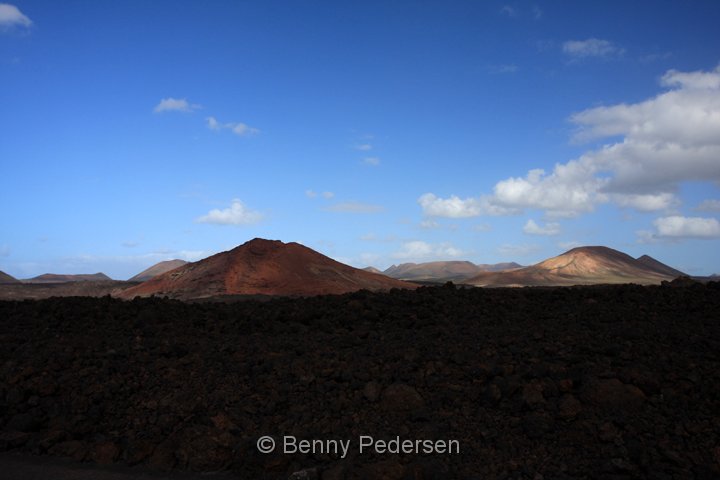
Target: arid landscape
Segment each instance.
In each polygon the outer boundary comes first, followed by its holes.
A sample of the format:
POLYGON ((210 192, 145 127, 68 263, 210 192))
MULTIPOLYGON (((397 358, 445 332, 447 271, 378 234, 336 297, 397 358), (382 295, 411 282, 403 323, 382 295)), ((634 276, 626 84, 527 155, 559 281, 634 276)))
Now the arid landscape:
POLYGON ((720 480, 720 49, 720 1, 553 2, 536 0, 384 1, 88 1, 0 0, 0 480, 720 480))
MULTIPOLYGON (((154 268, 157 275, 143 282, 90 281, 44 284, 7 280, 2 286, 0 349, 0 451, 88 462, 99 466, 126 465, 136 472, 223 472, 236 478, 301 479, 564 478, 717 478, 720 474, 720 316, 720 283, 696 281, 649 257, 636 259, 606 247, 581 247, 531 267, 517 267, 470 277, 462 288, 451 283, 428 287, 349 267, 298 244, 257 239, 197 262, 154 268), (359 438, 458 441, 459 453, 387 453, 359 449, 359 438), (285 438, 351 441, 347 452, 259 452, 257 442, 268 434, 281 446, 285 438), (477 288, 469 285, 488 279, 497 284, 546 285, 526 288, 477 288), (553 282, 603 285, 556 287, 553 282)), ((475 273, 479 267, 467 262, 435 262, 424 270, 441 274, 475 273)), ((423 265, 405 268, 413 276, 423 265)))

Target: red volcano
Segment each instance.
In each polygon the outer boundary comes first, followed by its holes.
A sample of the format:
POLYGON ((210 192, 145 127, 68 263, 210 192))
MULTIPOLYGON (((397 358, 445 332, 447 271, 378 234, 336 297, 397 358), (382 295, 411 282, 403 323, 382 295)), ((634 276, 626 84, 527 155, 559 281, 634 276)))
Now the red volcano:
POLYGON ((351 267, 331 259, 298 243, 287 243, 256 238, 229 251, 220 253, 194 263, 190 263, 155 277, 141 284, 118 293, 119 297, 129 299, 139 296, 157 295, 180 299, 192 299, 222 295, 248 295, 253 294, 276 295, 295 295, 308 296, 326 294, 340 294, 364 289, 373 290, 388 290, 392 288, 415 288, 415 285, 351 267))

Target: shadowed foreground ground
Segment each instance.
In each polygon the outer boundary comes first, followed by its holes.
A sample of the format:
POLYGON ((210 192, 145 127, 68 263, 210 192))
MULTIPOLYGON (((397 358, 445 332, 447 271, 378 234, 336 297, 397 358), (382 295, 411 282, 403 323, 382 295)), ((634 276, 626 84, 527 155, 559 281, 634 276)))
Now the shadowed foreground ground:
POLYGON ((719 478, 720 466, 720 284, 712 283, 675 288, 629 286, 531 289, 456 289, 448 287, 297 299, 189 304, 155 298, 126 302, 109 298, 58 298, 38 301, 0 302, 0 450, 104 464, 136 465, 159 471, 229 472, 241 478, 470 478, 556 479, 569 478, 719 478), (358 435, 370 435, 378 439, 458 439, 460 454, 381 454, 357 451, 358 435), (334 453, 260 454, 255 443, 262 435, 308 439, 350 439, 353 443, 345 459, 334 453))

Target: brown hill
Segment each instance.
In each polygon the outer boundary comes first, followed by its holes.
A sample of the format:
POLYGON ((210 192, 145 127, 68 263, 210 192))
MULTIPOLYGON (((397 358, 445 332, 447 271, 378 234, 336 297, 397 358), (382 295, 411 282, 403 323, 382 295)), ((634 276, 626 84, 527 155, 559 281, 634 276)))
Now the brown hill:
POLYGON ((19 283, 19 280, 18 280, 10 275, 2 271, 0 271, 0 283, 6 284, 11 283, 19 283))
POLYGON ((473 277, 485 271, 496 271, 507 270, 522 267, 516 263, 483 264, 477 265, 468 261, 435 261, 437 262, 414 263, 406 263, 398 265, 393 265, 383 272, 385 275, 395 278, 404 280, 427 281, 436 281, 440 282, 449 281, 453 281, 460 282, 473 277))
POLYGON ((256 238, 238 247, 183 266, 155 277, 141 284, 118 293, 119 297, 129 299, 139 296, 155 295, 181 299, 191 299, 224 295, 249 295, 253 294, 276 295, 297 295, 308 296, 324 294, 339 294, 363 289, 374 290, 387 290, 393 288, 416 288, 414 285, 351 267, 331 259, 298 243, 286 243, 256 238))
POLYGON ((675 275, 659 271, 655 268, 622 252, 604 246, 577 247, 559 256, 548 259, 535 265, 510 271, 481 273, 466 282, 478 286, 513 286, 558 285, 607 284, 622 283, 657 284, 664 280, 672 280, 675 275))
POLYGON ((63 283, 70 282, 93 281, 110 281, 112 279, 103 273, 89 274, 55 274, 47 273, 22 281, 25 283, 32 283, 36 284, 41 283, 63 283))
POLYGON ((648 255, 644 255, 637 258, 637 260, 656 272, 676 277, 683 276, 687 276, 687 274, 660 262, 652 257, 648 255))
POLYGON ((129 279, 128 281, 135 282, 144 282, 156 276, 175 269, 188 263, 185 260, 175 259, 174 260, 162 261, 150 267, 129 279))

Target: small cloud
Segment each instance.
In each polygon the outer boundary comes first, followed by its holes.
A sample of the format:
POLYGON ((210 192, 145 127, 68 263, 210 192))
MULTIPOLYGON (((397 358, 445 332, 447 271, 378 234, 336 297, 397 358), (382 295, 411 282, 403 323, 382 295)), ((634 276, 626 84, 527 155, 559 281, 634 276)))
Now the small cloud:
POLYGON ((223 127, 219 124, 219 122, 213 117, 211 116, 206 118, 206 121, 209 129, 214 130, 218 130, 223 127))
POLYGON ((541 19, 543 15, 543 11, 536 5, 537 6, 533 6, 532 10, 534 19, 536 20, 540 20, 541 19))
POLYGON ((574 40, 563 43, 562 49, 564 53, 576 59, 592 57, 607 57, 624 54, 624 50, 607 40, 593 38, 585 40, 574 40))
POLYGON ((515 257, 522 257, 530 255, 538 251, 540 247, 537 245, 520 245, 504 244, 499 247, 498 251, 501 255, 515 257))
POLYGON ((227 124, 227 128, 230 128, 232 132, 239 136, 243 136, 254 135, 260 132, 258 129, 251 127, 243 123, 236 123, 232 124, 227 124))
POLYGON ((214 117, 211 116, 206 118, 206 122, 209 129, 214 130, 218 130, 227 129, 239 136, 245 137, 252 136, 259 134, 261 130, 240 122, 236 123, 236 122, 221 123, 214 117))
POLYGON ((335 194, 332 192, 330 191, 326 191, 322 193, 323 198, 328 199, 330 199, 334 198, 335 194))
POLYGON ((202 108, 200 104, 191 104, 185 99, 177 99, 169 97, 161 100, 154 108, 154 113, 171 112, 173 111, 178 112, 182 112, 189 113, 202 108))
POLYGON ((488 72, 492 74, 505 74, 514 73, 519 70, 519 66, 512 64, 502 64, 498 65, 492 65, 488 66, 488 72))
POLYGON ((363 151, 369 151, 373 149, 372 145, 370 144, 359 144, 361 145, 357 145, 354 147, 356 150, 363 151))
POLYGON ((712 199, 707 199, 702 202, 695 210, 706 212, 720 212, 720 200, 712 199))
POLYGON ((207 214, 196 219, 196 222, 223 225, 247 225, 257 223, 264 218, 261 213, 249 209, 238 199, 233 199, 230 207, 225 209, 213 209, 207 214))
POLYGON ((9 29, 14 27, 29 28, 34 23, 15 6, 10 4, 0 3, 0 29, 9 29))
POLYGON ((384 211, 384 207, 379 205, 367 204, 359 202, 342 202, 323 209, 326 211, 340 213, 361 213, 365 214, 372 213, 378 213, 384 211))
POLYGON ((500 9, 500 13, 512 18, 517 17, 519 13, 517 9, 516 8, 509 5, 505 5, 500 9))
POLYGON ((362 163, 365 165, 372 166, 376 166, 380 165, 380 159, 377 157, 367 157, 365 158, 364 158, 362 163))
POLYGON ((557 223, 546 223, 544 227, 539 225, 533 220, 529 219, 523 228, 523 232, 530 235, 552 236, 560 234, 560 225, 557 223))
POLYGON ((140 245, 140 243, 135 241, 126 241, 121 243, 122 246, 128 248, 134 248, 140 245))
POLYGON ((10 255, 11 251, 10 247, 6 244, 2 244, 1 246, 0 244, 0 257, 7 257, 10 255))
POLYGON ((305 194, 308 198, 316 198, 318 194, 312 190, 307 190, 306 189, 305 194))
POLYGON ((664 238, 673 238, 677 239, 684 238, 702 238, 707 239, 720 238, 720 222, 714 218, 692 217, 687 217, 675 215, 656 219, 653 223, 657 230, 657 236, 664 238))

